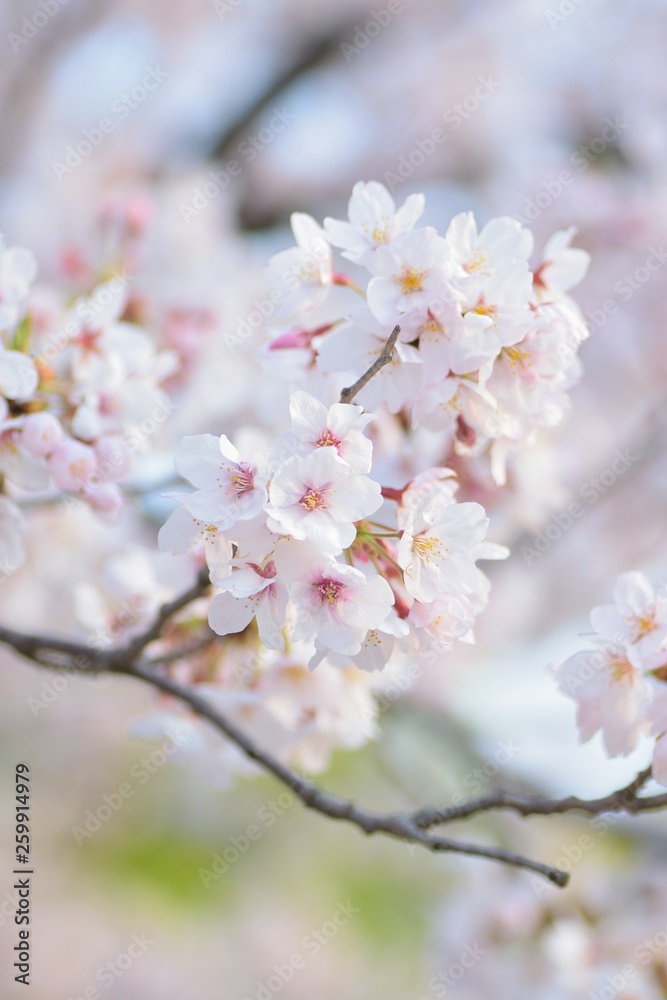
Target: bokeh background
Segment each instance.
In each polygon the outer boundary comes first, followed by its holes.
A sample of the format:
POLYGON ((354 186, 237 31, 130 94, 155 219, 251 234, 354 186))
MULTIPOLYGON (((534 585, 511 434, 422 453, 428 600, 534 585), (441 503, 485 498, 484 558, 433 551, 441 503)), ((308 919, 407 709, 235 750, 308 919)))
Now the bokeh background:
MULTIPOLYGON (((571 224, 593 261, 577 296, 594 333, 581 351, 586 370, 567 420, 524 459, 506 496, 489 495, 495 534, 514 548, 511 560, 494 568, 492 604, 480 623, 477 647, 453 654, 441 674, 423 679, 406 699, 381 714, 382 738, 359 753, 337 753, 324 783, 383 808, 442 800, 501 784, 538 792, 600 794, 628 780, 649 757, 645 746, 627 760, 607 761, 597 740, 577 746, 573 705, 558 694, 547 665, 576 651, 589 607, 608 600, 614 575, 635 567, 658 581, 666 579, 665 267, 646 275, 646 259, 663 260, 667 246, 667 4, 662 0, 377 0, 228 0, 99 0, 95 2, 0 4, 0 227, 9 242, 32 247, 44 281, 58 281, 96 255, 110 217, 129 200, 149 220, 138 263, 139 287, 162 330, 184 323, 195 341, 190 387, 170 421, 170 436, 233 428, 257 418, 270 427, 286 390, 276 386, 249 393, 260 329, 234 355, 221 347, 262 290, 261 266, 268 253, 289 243, 289 212, 342 215, 356 179, 387 182, 399 201, 414 190, 427 193, 426 222, 443 228, 457 211, 516 216, 531 225, 538 241, 571 224), (522 553, 571 501, 584 497, 584 515, 534 559, 522 553), (106 117, 115 127, 77 164, 67 152, 106 117), (595 486, 620 449, 630 455, 627 471, 595 486), (157 84, 141 100, 123 101, 152 69, 157 84)), ((68 1000, 95 986, 110 1000, 261 997, 408 1000, 442 996, 559 999, 612 988, 619 997, 667 997, 667 829, 662 816, 626 819, 483 820, 469 834, 573 865, 573 887, 563 893, 482 862, 433 857, 335 825, 279 799, 282 790, 261 777, 222 791, 198 768, 158 765, 139 788, 136 768, 156 747, 137 737, 135 723, 153 700, 130 681, 55 680, 2 651, 0 841, 10 859, 14 762, 29 761, 33 776, 35 858, 33 999, 68 1000), (71 830, 130 776, 138 791, 93 835, 78 845, 71 830), (215 853, 231 847, 255 824, 262 835, 205 886, 215 853), (96 979, 105 964, 122 961, 134 934, 152 943, 119 974, 96 979), (355 913, 317 948, 306 935, 330 923, 348 901, 355 913), (274 976, 298 952, 305 963, 288 981, 274 976), (476 945, 480 953, 458 979, 461 956, 476 945)), ((1 620, 22 626, 66 629, 74 622, 71 588, 97 572, 100 551, 118 548, 121 530, 36 509, 31 520, 29 564, 0 589, 1 620)), ((8 860, 0 874, 0 990, 2 997, 24 996, 10 973, 14 942, 8 860)), ((164 513, 157 500, 133 512, 132 530, 151 545, 164 513)))

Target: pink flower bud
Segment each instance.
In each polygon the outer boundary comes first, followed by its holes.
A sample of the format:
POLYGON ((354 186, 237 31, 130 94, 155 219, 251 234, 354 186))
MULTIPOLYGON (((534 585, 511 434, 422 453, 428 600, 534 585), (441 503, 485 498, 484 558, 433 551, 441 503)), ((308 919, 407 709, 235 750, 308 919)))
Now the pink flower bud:
POLYGON ((92 447, 71 439, 59 443, 48 459, 48 466, 54 485, 59 489, 67 491, 76 491, 84 488, 95 472, 95 454, 92 447))
POLYGON ((26 415, 22 428, 21 443, 26 452, 33 458, 47 458, 61 441, 64 433, 61 424, 52 414, 45 412, 26 415))

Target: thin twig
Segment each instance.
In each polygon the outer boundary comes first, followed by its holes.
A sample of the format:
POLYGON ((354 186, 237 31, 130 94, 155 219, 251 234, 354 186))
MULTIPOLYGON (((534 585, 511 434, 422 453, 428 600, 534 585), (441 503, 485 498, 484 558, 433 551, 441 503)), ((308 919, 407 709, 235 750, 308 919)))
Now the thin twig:
POLYGON ((240 748, 249 757, 291 790, 305 806, 331 819, 349 822, 368 834, 380 833, 412 843, 418 844, 433 852, 455 853, 495 860, 515 867, 533 871, 561 887, 566 885, 569 877, 566 872, 503 849, 456 841, 421 830, 414 822, 413 814, 392 813, 384 814, 374 813, 350 801, 341 799, 327 792, 274 758, 194 691, 167 677, 159 675, 141 664, 135 664, 120 672, 143 681, 189 705, 198 715, 204 718, 240 748))
POLYGON ((535 797, 521 797, 500 790, 460 805, 441 808, 425 808, 417 812, 414 817, 416 824, 424 829, 462 819, 491 810, 512 810, 523 816, 560 814, 571 811, 581 811, 595 816, 602 813, 623 811, 633 814, 653 810, 667 806, 667 793, 640 798, 637 794, 651 777, 651 767, 644 769, 628 786, 602 797, 588 800, 573 796, 557 799, 546 799, 535 797))
POLYGON ((365 373, 350 387, 346 388, 341 391, 340 398, 340 403, 349 403, 358 393, 381 369, 392 361, 394 349, 400 330, 400 326, 396 325, 392 331, 383 349, 378 357, 365 373))

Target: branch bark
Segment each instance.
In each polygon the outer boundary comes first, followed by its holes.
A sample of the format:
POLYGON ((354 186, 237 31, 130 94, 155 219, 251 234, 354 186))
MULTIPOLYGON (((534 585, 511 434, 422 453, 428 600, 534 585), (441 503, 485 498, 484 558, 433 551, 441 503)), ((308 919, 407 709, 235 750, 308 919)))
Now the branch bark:
POLYGON ((207 572, 202 569, 195 583, 181 595, 164 606, 147 629, 125 645, 109 651, 95 651, 84 645, 66 640, 25 634, 0 626, 0 642, 42 667, 53 669, 75 669, 91 673, 107 672, 139 680, 181 701, 238 747, 252 760, 293 792, 305 806, 331 819, 350 823, 368 835, 379 833, 421 846, 435 853, 449 853, 484 858, 536 873, 563 888, 570 877, 562 870, 504 849, 456 840, 434 833, 432 827, 476 816, 492 810, 513 810, 523 816, 560 814, 572 810, 594 815, 611 811, 623 811, 633 814, 667 807, 667 794, 642 797, 638 794, 650 778, 650 767, 643 771, 627 786, 600 798, 587 800, 572 796, 559 799, 526 798, 499 791, 454 807, 423 807, 410 812, 378 813, 331 794, 276 759, 210 704, 194 689, 178 683, 160 670, 160 657, 153 661, 140 658, 143 651, 157 638, 170 618, 204 593, 209 585, 207 572))
POLYGON ((384 367, 392 361, 393 357, 394 349, 400 330, 400 326, 396 325, 392 331, 381 353, 375 361, 363 375, 350 387, 346 388, 341 391, 340 398, 340 403, 350 403, 362 388, 384 367))

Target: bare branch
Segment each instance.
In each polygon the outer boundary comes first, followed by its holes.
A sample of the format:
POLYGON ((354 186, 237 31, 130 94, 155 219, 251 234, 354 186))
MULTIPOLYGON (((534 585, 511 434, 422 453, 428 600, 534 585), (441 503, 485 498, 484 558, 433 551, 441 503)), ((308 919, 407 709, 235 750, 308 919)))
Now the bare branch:
POLYGON ((380 833, 412 843, 418 844, 435 853, 454 853, 494 860, 519 868, 535 872, 560 887, 564 887, 569 879, 567 872, 502 849, 452 840, 431 834, 417 827, 411 814, 392 813, 380 814, 371 812, 350 801, 341 799, 321 789, 315 784, 275 759, 256 744, 253 740, 217 711, 200 695, 169 678, 155 673, 141 664, 135 664, 120 672, 143 681, 189 705, 193 710, 244 751, 247 756, 289 788, 305 806, 330 818, 351 823, 367 834, 380 833))
POLYGON ((209 572, 208 567, 203 567, 199 572, 195 583, 186 591, 160 608, 151 626, 114 654, 116 659, 123 664, 133 662, 150 643, 160 638, 164 627, 168 620, 179 611, 206 593, 210 586, 209 572))
POLYGON ((392 361, 395 343, 400 332, 400 326, 396 325, 392 331, 382 351, 376 360, 362 376, 350 387, 346 388, 341 391, 340 398, 340 403, 349 403, 358 393, 381 369, 392 361))
POLYGON ((625 812, 633 814, 661 808, 667 805, 667 793, 640 798, 637 794, 651 777, 651 767, 644 770, 627 786, 600 798, 586 800, 573 795, 560 799, 549 799, 522 797, 499 790, 481 798, 456 806, 445 807, 441 809, 428 807, 415 813, 414 820, 419 827, 424 829, 477 815, 490 810, 512 810, 525 817, 533 815, 553 815, 573 811, 579 811, 594 815, 609 812, 625 812))
POLYGON ((186 704, 244 752, 246 756, 290 789, 305 806, 331 819, 351 823, 367 834, 379 833, 421 846, 435 853, 450 853, 485 858, 537 873, 558 886, 566 886, 569 877, 566 872, 507 850, 443 837, 430 830, 434 826, 472 817, 494 810, 512 810, 523 816, 561 814, 572 810, 595 815, 612 811, 633 814, 667 807, 667 793, 642 797, 638 794, 651 777, 651 768, 645 769, 628 785, 603 797, 588 800, 573 796, 557 799, 520 797, 500 790, 458 806, 439 808, 429 806, 409 812, 377 813, 331 794, 276 759, 218 711, 194 689, 180 684, 160 671, 160 666, 172 659, 194 654, 217 638, 214 634, 201 636, 190 645, 150 660, 141 659, 141 654, 149 644, 161 637, 165 625, 171 617, 204 594, 210 585, 207 570, 202 568, 193 586, 161 608, 152 624, 139 635, 124 645, 111 650, 95 650, 83 644, 62 639, 30 635, 0 626, 0 642, 42 667, 53 669, 70 669, 93 673, 107 672, 135 678, 146 683, 186 704))

